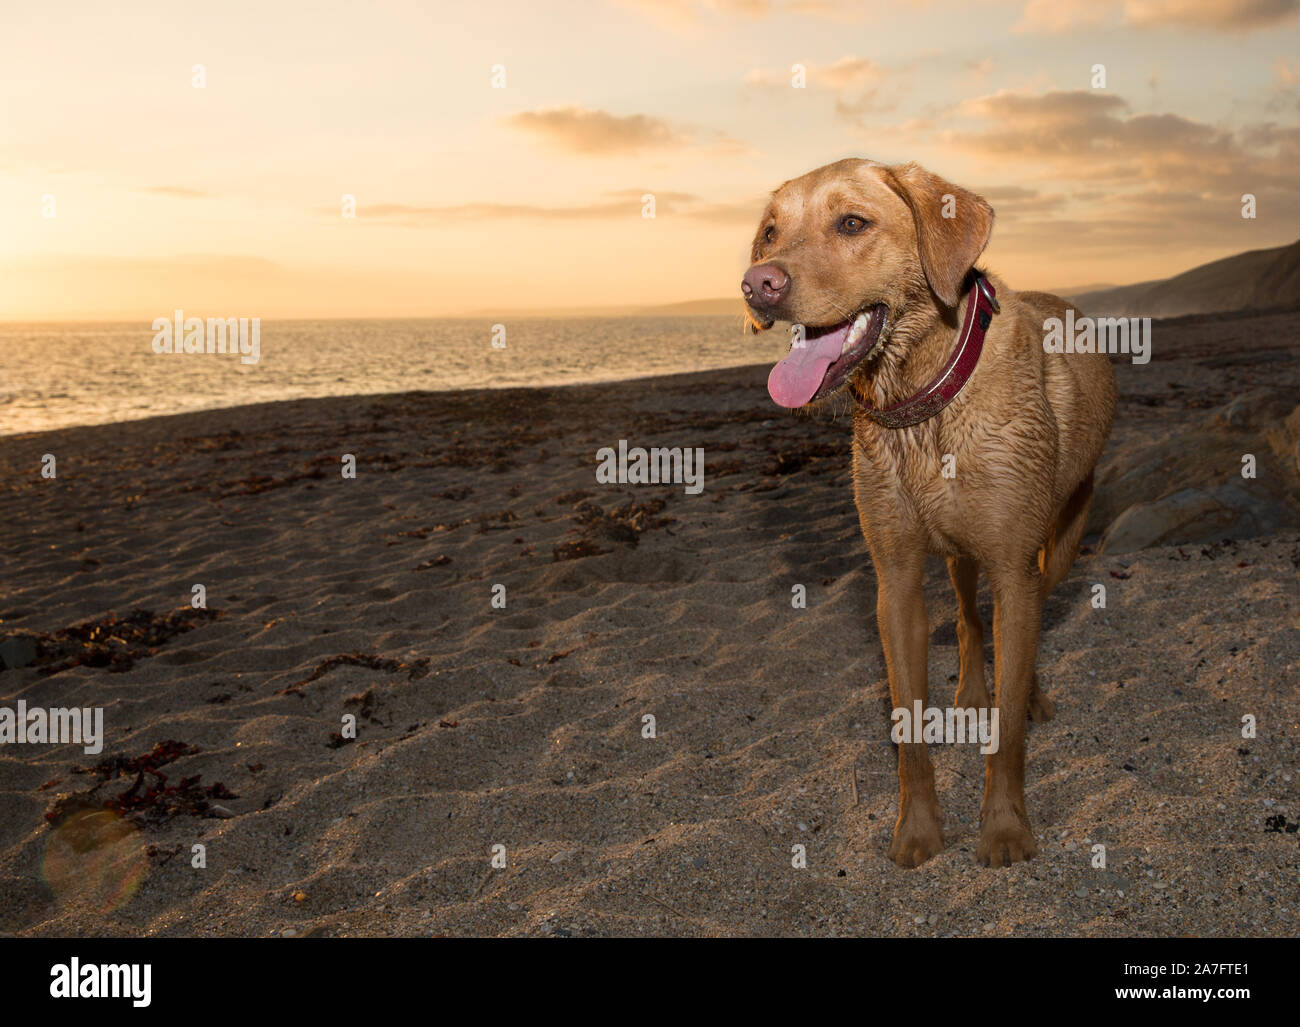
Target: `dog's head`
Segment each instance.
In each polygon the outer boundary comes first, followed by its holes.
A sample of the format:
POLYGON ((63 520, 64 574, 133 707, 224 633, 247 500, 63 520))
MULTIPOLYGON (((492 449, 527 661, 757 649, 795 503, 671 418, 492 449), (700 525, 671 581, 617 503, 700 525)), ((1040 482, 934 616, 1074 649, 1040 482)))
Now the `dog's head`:
POLYGON ((994 213, 987 201, 913 164, 886 166, 869 160, 849 159, 827 165, 777 188, 760 220, 742 290, 755 331, 785 320, 796 326, 791 353, 774 368, 768 384, 773 400, 786 407, 799 407, 840 390, 871 351, 890 322, 921 302, 953 309, 959 302, 963 280, 989 241, 994 213))

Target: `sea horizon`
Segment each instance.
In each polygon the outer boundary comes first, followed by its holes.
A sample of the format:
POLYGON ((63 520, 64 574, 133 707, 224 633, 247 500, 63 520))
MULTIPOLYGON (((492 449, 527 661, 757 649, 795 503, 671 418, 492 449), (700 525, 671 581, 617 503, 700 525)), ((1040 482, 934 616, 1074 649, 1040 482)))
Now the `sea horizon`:
POLYGON ((154 352, 154 326, 147 321, 0 322, 0 348, 6 373, 0 383, 0 436, 143 419, 150 417, 285 400, 422 391, 590 384, 743 366, 778 359, 787 344, 783 334, 745 335, 741 317, 684 314, 667 316, 539 317, 494 321, 489 318, 262 319, 258 325, 257 354, 154 352))

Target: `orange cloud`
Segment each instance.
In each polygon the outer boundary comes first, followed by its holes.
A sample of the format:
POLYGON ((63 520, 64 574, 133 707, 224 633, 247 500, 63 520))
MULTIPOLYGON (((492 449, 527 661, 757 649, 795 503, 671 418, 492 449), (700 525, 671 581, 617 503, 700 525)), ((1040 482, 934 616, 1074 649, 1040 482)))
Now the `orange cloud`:
POLYGON ((616 115, 604 110, 570 106, 521 112, 508 116, 505 122, 512 127, 538 136, 558 148, 581 154, 602 155, 634 154, 649 150, 664 150, 701 145, 731 153, 742 152, 745 146, 719 132, 705 133, 691 127, 674 127, 663 119, 644 114, 616 115))
POLYGON ((678 28, 692 26, 710 15, 730 15, 758 20, 776 14, 791 14, 842 22, 861 22, 868 14, 862 4, 853 0, 621 0, 622 5, 636 8, 661 21, 678 28))
MULTIPOLYGON (((711 202, 689 193, 648 189, 627 189, 606 192, 606 199, 590 204, 563 206, 479 202, 450 205, 413 205, 393 203, 369 204, 357 208, 358 222, 380 222, 401 227, 435 227, 468 222, 522 219, 532 221, 584 221, 640 218, 645 194, 654 195, 656 217, 683 217, 698 221, 721 224, 747 223, 755 218, 767 200, 759 196, 728 203, 711 202)), ((335 207, 317 208, 316 214, 337 218, 339 210, 335 207)))
POLYGON ((1063 32, 1081 27, 1110 23, 1121 23, 1130 27, 1155 29, 1177 27, 1248 32, 1279 25, 1291 20, 1300 12, 1300 0, 1028 0, 1015 32, 1063 32))
POLYGON ((789 72, 778 69, 752 69, 746 77, 747 85, 767 87, 789 87, 793 85, 797 68, 802 68, 804 80, 808 83, 836 94, 835 111, 838 116, 851 123, 862 125, 866 115, 891 111, 897 108, 899 101, 897 94, 885 95, 881 89, 890 73, 879 65, 867 59, 854 56, 845 56, 830 64, 803 64, 791 67, 789 72))

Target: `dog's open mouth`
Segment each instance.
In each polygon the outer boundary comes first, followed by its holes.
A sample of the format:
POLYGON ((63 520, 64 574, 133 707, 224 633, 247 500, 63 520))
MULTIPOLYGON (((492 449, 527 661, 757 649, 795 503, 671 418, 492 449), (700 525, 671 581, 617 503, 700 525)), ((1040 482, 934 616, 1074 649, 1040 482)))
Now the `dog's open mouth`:
POLYGON ((834 326, 806 329, 802 344, 794 343, 789 354, 771 370, 768 381, 769 396, 780 406, 795 408, 825 396, 838 389, 877 343, 888 312, 883 304, 875 304, 852 318, 834 326))

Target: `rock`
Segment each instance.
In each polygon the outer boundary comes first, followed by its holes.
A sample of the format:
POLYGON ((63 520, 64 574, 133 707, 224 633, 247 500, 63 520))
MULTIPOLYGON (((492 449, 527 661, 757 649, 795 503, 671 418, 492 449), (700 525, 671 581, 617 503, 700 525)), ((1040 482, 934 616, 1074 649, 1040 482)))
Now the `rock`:
POLYGON ((35 661, 37 654, 36 638, 32 635, 23 633, 7 635, 0 643, 0 669, 13 669, 30 665, 35 661))
POLYGON ((1089 532, 1114 534, 1122 520, 1127 531, 1142 525, 1142 539, 1126 541, 1112 536, 1109 552, 1115 553, 1151 545, 1169 545, 1243 538, 1289 530, 1300 520, 1300 409, 1295 406, 1294 390, 1254 389, 1194 421, 1142 438, 1132 438, 1108 448, 1097 468, 1096 491, 1089 518, 1089 532), (1242 457, 1248 453, 1256 458, 1256 478, 1241 479, 1242 457))
POLYGON ((1130 552, 1159 544, 1163 541, 1186 533, 1181 530, 1188 525, 1215 525, 1223 536, 1228 536, 1228 527, 1235 518, 1206 492, 1196 488, 1187 488, 1155 501, 1138 503, 1126 509, 1106 529, 1100 545, 1100 552, 1104 554, 1130 552))
POLYGON ((1252 491, 1232 480, 1211 489, 1185 488, 1153 501, 1137 503, 1123 511, 1107 528, 1100 543, 1100 552, 1109 555, 1134 551, 1153 546, 1217 541, 1224 538, 1248 538, 1284 530, 1294 522, 1288 506, 1262 490, 1252 491))
POLYGON ((1291 410, 1294 401, 1278 390, 1267 387, 1260 387, 1238 396, 1227 404, 1212 411, 1205 419, 1205 426, 1214 429, 1233 428, 1255 428, 1281 419, 1291 410))

